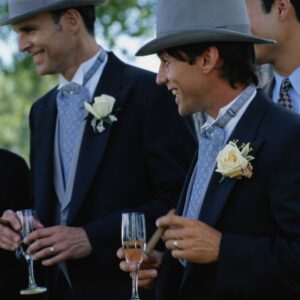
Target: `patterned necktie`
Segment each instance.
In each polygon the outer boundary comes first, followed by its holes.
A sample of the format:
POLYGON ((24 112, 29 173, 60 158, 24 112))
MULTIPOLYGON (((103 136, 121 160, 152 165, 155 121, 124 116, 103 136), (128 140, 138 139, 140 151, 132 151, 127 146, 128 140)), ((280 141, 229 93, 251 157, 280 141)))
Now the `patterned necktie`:
POLYGON ((282 81, 280 89, 280 93, 279 97, 278 102, 279 105, 286 108, 290 110, 294 110, 293 105, 292 103, 289 95, 288 92, 291 87, 292 86, 290 81, 289 78, 286 78, 282 81))
POLYGON ((231 107, 226 111, 224 115, 217 120, 213 125, 200 131, 198 159, 195 169, 196 175, 193 183, 192 189, 189 200, 187 198, 188 204, 186 216, 190 218, 197 219, 200 211, 205 194, 216 164, 216 157, 224 145, 225 136, 225 132, 224 128, 226 125, 237 113, 250 98, 253 94, 255 90, 255 86, 249 85, 231 107))
POLYGON ((76 83, 71 82, 60 89, 57 95, 58 123, 58 142, 64 177, 65 187, 68 180, 71 168, 74 151, 78 136, 79 129, 87 113, 84 109, 83 101, 90 101, 90 95, 89 91, 85 86, 86 84, 100 67, 106 56, 106 52, 102 49, 100 54, 92 66, 84 76, 82 86, 76 83))

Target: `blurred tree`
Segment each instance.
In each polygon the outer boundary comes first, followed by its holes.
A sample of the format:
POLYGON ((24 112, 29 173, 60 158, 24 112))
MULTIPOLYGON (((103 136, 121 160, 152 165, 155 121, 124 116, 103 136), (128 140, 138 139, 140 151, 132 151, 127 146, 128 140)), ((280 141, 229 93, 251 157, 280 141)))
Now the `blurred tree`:
MULTIPOLYGON (((10 27, 6 26, 0 28, 0 45, 9 45, 9 52, 5 59, 0 57, 0 68, 1 66, 0 78, 0 147, 10 149, 20 154, 28 160, 29 148, 29 139, 28 116, 31 105, 37 98, 57 84, 57 76, 40 76, 36 74, 34 64, 29 56, 19 53, 18 54, 16 38, 10 27), (9 56, 9 62, 6 61, 9 56)), ((102 38, 106 46, 111 49, 121 51, 130 58, 130 53, 127 52, 126 45, 121 45, 115 44, 118 38, 125 35, 131 38, 143 37, 148 37, 153 31, 154 18, 153 13, 155 0, 109 0, 108 4, 97 8, 96 36, 102 38)))

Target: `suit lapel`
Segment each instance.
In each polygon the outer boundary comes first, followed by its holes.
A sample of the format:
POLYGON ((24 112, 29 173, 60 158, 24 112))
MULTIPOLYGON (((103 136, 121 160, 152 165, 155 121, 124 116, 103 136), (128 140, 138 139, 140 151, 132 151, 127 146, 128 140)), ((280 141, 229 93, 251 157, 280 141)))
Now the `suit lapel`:
MULTIPOLYGON (((99 167, 109 140, 109 137, 114 126, 118 126, 118 121, 114 123, 110 126, 106 126, 105 132, 99 133, 95 133, 93 130, 89 118, 86 123, 86 124, 81 146, 74 183, 69 215, 68 219, 68 223, 70 223, 76 214, 88 192, 90 186, 99 167)), ((125 86, 121 88, 122 77, 125 65, 117 60, 118 59, 112 55, 114 54, 109 54, 109 58, 95 92, 94 96, 98 96, 102 94, 107 94, 114 97, 116 100, 114 107, 115 114, 118 118, 121 111, 121 109, 124 102, 130 89, 130 86, 125 86)))
POLYGON ((46 103, 42 109, 38 116, 38 121, 35 126, 34 140, 35 146, 31 147, 31 151, 34 151, 34 165, 35 179, 34 186, 36 193, 35 195, 36 199, 36 207, 39 217, 44 225, 52 224, 53 216, 48 213, 55 210, 53 209, 55 202, 53 199, 54 192, 53 181, 53 153, 55 130, 57 112, 56 105, 56 99, 57 91, 55 88, 47 97, 46 103))
MULTIPOLYGON (((250 145, 253 149, 252 155, 255 156, 263 144, 263 140, 259 139, 257 132, 266 113, 269 108, 271 103, 262 93, 258 92, 258 93, 249 106, 235 128, 229 140, 237 140, 241 143, 250 143, 250 145)), ((239 180, 227 178, 220 184, 221 174, 214 172, 208 187, 202 206, 199 219, 210 226, 215 227, 219 217, 226 203, 235 184, 239 184, 239 180)), ((188 262, 183 278, 181 288, 182 288, 191 272, 193 268, 194 264, 188 262)), ((252 180, 243 178, 242 180, 252 180)), ((254 162, 254 170, 255 168, 255 160, 254 162)))
MULTIPOLYGON (((255 157, 263 142, 256 135, 261 122, 269 106, 270 102, 264 98, 257 95, 252 102, 238 123, 229 140, 238 140, 240 144, 249 142, 253 150, 251 154, 255 157)), ((221 184, 220 182, 222 174, 214 172, 211 179, 206 195, 204 199, 200 214, 200 220, 201 220, 209 225, 214 227, 234 185, 239 183, 240 180, 252 180, 247 178, 237 179, 226 178, 221 184)))

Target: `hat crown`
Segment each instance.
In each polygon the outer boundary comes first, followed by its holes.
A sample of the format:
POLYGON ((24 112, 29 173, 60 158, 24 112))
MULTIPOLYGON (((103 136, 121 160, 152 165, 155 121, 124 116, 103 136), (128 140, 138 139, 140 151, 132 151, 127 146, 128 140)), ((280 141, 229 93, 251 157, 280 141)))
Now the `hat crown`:
POLYGON ((157 9, 157 37, 160 37, 174 33, 202 29, 213 29, 220 28, 234 31, 246 34, 250 34, 250 29, 249 22, 244 0, 166 0, 160 0, 157 9))
POLYGON ((0 19, 0 25, 13 24, 19 22, 35 15, 42 12, 49 12, 55 10, 73 7, 76 7, 92 5, 104 4, 107 0, 6 0, 5 3, 8 4, 8 15, 4 18, 0 19))
POLYGON ((10 18, 14 17, 31 12, 31 11, 33 7, 38 10, 46 6, 54 4, 55 2, 60 3, 65 1, 59 0, 10 0, 8 3, 8 9, 10 18))

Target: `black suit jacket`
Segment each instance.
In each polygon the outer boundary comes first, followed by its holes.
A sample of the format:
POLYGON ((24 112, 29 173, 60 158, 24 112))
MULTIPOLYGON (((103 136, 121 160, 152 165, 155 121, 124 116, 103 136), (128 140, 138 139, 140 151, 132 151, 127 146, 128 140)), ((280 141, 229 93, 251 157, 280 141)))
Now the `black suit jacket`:
MULTIPOLYGON (((204 265, 189 263, 185 270, 179 262, 171 257, 170 252, 166 252, 157 286, 158 299, 163 300, 187 299, 191 300, 260 299, 299 299, 300 291, 300 160, 300 119, 298 115, 289 112, 275 105, 267 98, 263 92, 259 92, 240 120, 231 136, 230 140, 237 140, 241 143, 249 143, 253 149, 253 175, 251 179, 226 179, 220 184, 221 175, 215 172, 212 177, 205 197, 199 219, 219 230, 222 234, 219 259, 217 263, 204 265)), ((178 207, 178 214, 182 213, 185 198, 186 186, 178 207)))
MULTIPOLYGON (((29 171, 27 165, 23 159, 17 155, 3 149, 0 149, 0 164, 1 168, 0 177, 0 217, 6 209, 18 210, 28 208, 32 206, 29 187, 29 171)), ((19 294, 20 289, 24 289, 28 285, 27 278, 26 264, 16 259, 15 253, 10 252, 0 249, 0 264, 1 268, 0 277, 0 298, 7 300, 15 300, 23 298, 19 294)))
MULTIPOLYGON (((129 299, 131 280, 128 275, 120 271, 116 251, 121 245, 121 213, 128 211, 141 211, 146 213, 149 230, 154 227, 154 220, 174 206, 177 201, 187 170, 196 147, 192 131, 188 128, 191 124, 181 119, 177 112, 177 108, 172 98, 165 88, 155 86, 155 74, 124 64, 110 52, 108 61, 94 95, 108 94, 116 98, 115 111, 118 120, 101 134, 93 132, 90 122, 87 122, 81 146, 68 220, 68 226, 82 226, 86 231, 93 248, 93 254, 83 259, 66 262, 77 299, 129 299)), ((38 215, 45 226, 52 226, 54 221, 54 212, 57 201, 53 183, 53 160, 55 125, 57 113, 56 106, 57 89, 54 89, 40 99, 33 105, 30 116, 31 138, 31 160, 34 188, 34 194, 38 215)), ((48 268, 49 279, 48 285, 51 289, 51 272, 48 268)))

